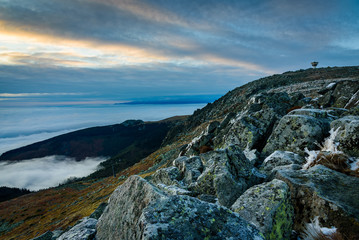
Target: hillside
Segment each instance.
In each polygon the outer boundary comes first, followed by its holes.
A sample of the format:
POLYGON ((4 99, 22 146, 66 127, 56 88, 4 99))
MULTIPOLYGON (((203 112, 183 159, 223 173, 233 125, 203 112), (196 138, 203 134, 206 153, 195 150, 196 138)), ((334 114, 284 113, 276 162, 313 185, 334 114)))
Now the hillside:
POLYGON ((213 103, 196 112, 185 121, 173 126, 167 135, 162 147, 138 163, 120 173, 118 178, 111 177, 95 180, 85 179, 79 182, 23 196, 0 204, 0 239, 24 239, 42 235, 49 237, 61 234, 58 239, 121 239, 359 239, 359 67, 336 67, 302 70, 275 75, 257 80, 235 89, 213 103), (98 205, 108 200, 108 205, 103 212, 87 217, 98 205), (46 204, 39 205, 46 197, 46 204))
POLYGON ((172 121, 146 122, 139 120, 128 120, 120 124, 105 126, 88 128, 72 132, 16 149, 4 153, 0 156, 0 160, 12 161, 13 160, 17 161, 54 155, 61 155, 74 158, 79 161, 89 157, 96 157, 100 156, 113 157, 125 151, 127 153, 122 157, 135 158, 143 158, 158 148, 161 144, 169 129, 181 119, 176 119, 172 121))

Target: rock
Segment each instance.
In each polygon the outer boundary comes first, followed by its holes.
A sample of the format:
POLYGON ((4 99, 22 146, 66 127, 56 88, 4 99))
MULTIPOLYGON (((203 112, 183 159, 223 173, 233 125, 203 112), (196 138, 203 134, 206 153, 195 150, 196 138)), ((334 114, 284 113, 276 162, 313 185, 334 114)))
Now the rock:
POLYGON ((263 153, 267 156, 277 150, 286 151, 290 151, 302 155, 305 153, 305 147, 309 150, 313 150, 318 148, 317 144, 322 142, 329 133, 329 121, 325 119, 321 118, 315 118, 309 114, 317 114, 318 110, 314 110, 310 113, 311 109, 306 109, 306 115, 287 115, 282 118, 279 123, 269 138, 266 145, 263 150, 263 153))
POLYGON ((197 156, 189 158, 185 156, 177 158, 173 161, 173 165, 177 167, 181 173, 182 175, 182 181, 186 184, 190 185, 190 184, 195 182, 201 174, 203 170, 203 165, 201 159, 197 156))
POLYGON ((242 219, 236 214, 226 208, 213 204, 201 201, 197 199, 186 196, 171 196, 171 197, 157 200, 152 204, 145 208, 141 217, 140 224, 143 228, 143 234, 142 238, 136 238, 145 240, 150 239, 171 239, 186 240, 209 239, 219 240, 226 239, 255 239, 257 240, 264 239, 256 228, 242 219))
POLYGON ((223 150, 217 150, 204 154, 199 155, 205 167, 205 169, 198 179, 193 188, 197 193, 204 194, 214 195, 218 197, 218 202, 224 206, 230 206, 248 187, 248 183, 255 177, 252 172, 253 165, 248 160, 238 146, 231 146, 223 150))
POLYGON ((305 159, 301 156, 292 152, 286 151, 275 151, 263 161, 262 165, 260 169, 262 171, 268 175, 272 174, 273 170, 280 166, 284 166, 293 164, 297 164, 302 165, 305 161, 305 159))
POLYGON ((350 109, 359 105, 359 89, 350 99, 346 104, 344 107, 346 109, 350 109))
POLYGON ((181 174, 178 168, 173 166, 174 167, 171 167, 159 169, 153 174, 151 178, 151 182, 158 184, 173 185, 180 186, 180 183, 178 182, 181 178, 181 174))
POLYGON ((281 117, 286 114, 287 109, 291 106, 290 102, 291 100, 287 93, 281 92, 279 93, 261 93, 251 98, 248 103, 243 112, 240 113, 230 121, 229 126, 219 133, 213 140, 215 148, 223 148, 234 144, 239 146, 243 149, 257 149, 261 151, 274 126, 281 117))
POLYGON ((77 224, 68 231, 62 234, 58 239, 59 240, 88 240, 93 239, 94 235, 95 237, 97 220, 93 218, 89 218, 85 217, 77 224))
POLYGON ((210 123, 207 127, 206 132, 207 134, 214 133, 214 132, 218 127, 220 124, 218 121, 214 121, 210 123))
POLYGON ((250 162, 252 165, 256 165, 259 161, 259 157, 258 156, 260 155, 258 151, 255 149, 251 150, 245 149, 243 152, 246 157, 250 162))
POLYGON ((333 107, 344 108, 350 101, 355 94, 359 89, 359 82, 357 81, 345 80, 347 81, 342 81, 338 82, 330 88, 327 88, 326 91, 320 91, 321 94, 325 94, 320 97, 319 96, 318 102, 321 106, 325 108, 328 107, 333 107))
POLYGON ((348 176, 325 167, 321 165, 317 165, 307 170, 278 170, 275 177, 287 183, 290 189, 292 202, 294 209, 294 230, 300 232, 304 224, 309 222, 317 216, 321 219, 324 227, 336 227, 340 233, 344 235, 349 239, 359 239, 359 178, 348 176))
POLYGON ((141 239, 143 229, 142 231, 139 220, 143 209, 147 207, 151 202, 161 198, 165 198, 167 195, 145 180, 138 176, 133 175, 127 179, 124 183, 115 190, 109 199, 108 205, 104 212, 98 221, 97 228, 97 232, 96 236, 97 240, 108 239, 126 239, 130 240, 135 239, 141 239))
POLYGON ((192 192, 182 188, 176 186, 170 185, 172 186, 168 186, 164 184, 157 184, 157 187, 163 191, 170 195, 188 195, 192 196, 193 194, 192 192))
POLYGON ((340 127, 337 134, 335 138, 335 141, 339 143, 338 149, 342 151, 350 156, 359 157, 359 116, 347 116, 332 122, 331 124, 331 128, 336 129, 340 127))
POLYGON ((37 237, 30 239, 33 240, 52 240, 53 238, 53 233, 52 231, 48 231, 43 234, 37 237))
POLYGON ((293 219, 293 208, 291 204, 289 188, 286 183, 280 180, 275 179, 270 182, 264 183, 250 188, 244 193, 239 198, 232 206, 231 209, 236 212, 244 219, 252 223, 264 234, 266 239, 276 240, 277 239, 289 239, 292 231, 293 219))
POLYGON ((99 219, 102 214, 107 206, 107 203, 101 203, 93 213, 89 216, 90 218, 99 219))

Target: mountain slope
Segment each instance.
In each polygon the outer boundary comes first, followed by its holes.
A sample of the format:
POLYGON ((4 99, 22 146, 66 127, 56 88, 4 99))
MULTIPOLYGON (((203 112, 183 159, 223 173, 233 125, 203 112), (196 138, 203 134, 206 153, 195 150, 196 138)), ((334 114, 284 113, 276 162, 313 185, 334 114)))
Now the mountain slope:
POLYGON ((141 159, 157 149, 161 144, 169 129, 182 118, 179 118, 174 120, 154 122, 144 122, 140 120, 128 120, 123 123, 108 126, 88 128, 61 135, 44 141, 39 142, 3 153, 0 157, 0 161, 5 160, 9 161, 16 160, 16 161, 35 158, 39 158, 52 155, 62 155, 74 158, 78 161, 85 159, 87 157, 95 157, 102 156, 113 157, 120 154, 121 157, 128 159, 141 159))
MULTIPOLYGON (((40 210, 47 213, 44 220, 32 207, 45 196, 35 193, 0 204, 1 228, 0 239, 25 239, 30 236, 38 236, 48 230, 64 229, 75 224, 78 219, 89 215, 99 203, 110 197, 109 204, 91 232, 97 231, 97 239, 108 239, 120 233, 122 239, 160 239, 167 236, 173 239, 182 239, 187 232, 200 239, 224 239, 228 238, 243 239, 303 239, 306 224, 318 218, 318 226, 334 229, 346 239, 359 239, 359 207, 358 203, 359 183, 359 128, 359 67, 341 67, 303 70, 276 75, 254 81, 232 91, 215 102, 196 112, 183 123, 176 125, 170 130, 162 147, 143 160, 120 173, 118 178, 111 177, 94 181, 89 179, 63 186, 73 190, 62 191, 58 188, 47 190, 46 195, 48 204, 40 210), (25 202, 30 205, 27 211, 18 206, 25 202), (34 226, 38 221, 42 231, 35 231, 34 226), (56 193, 62 193, 61 201, 55 198, 56 193), (126 226, 126 232, 119 231, 120 226, 126 226), (141 177, 129 177, 136 173, 141 177), (119 185, 113 194, 108 196, 119 185)), ((77 224, 72 230, 64 233, 64 237, 78 229, 82 226, 77 224)))

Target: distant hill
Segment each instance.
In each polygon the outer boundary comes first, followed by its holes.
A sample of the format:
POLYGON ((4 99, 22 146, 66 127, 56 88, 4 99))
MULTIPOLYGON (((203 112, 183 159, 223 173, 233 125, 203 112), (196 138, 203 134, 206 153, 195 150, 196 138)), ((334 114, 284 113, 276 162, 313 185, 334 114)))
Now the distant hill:
POLYGON ((0 161, 16 161, 35 158, 39 158, 52 155, 61 155, 75 158, 78 162, 88 157, 96 157, 100 156, 113 157, 121 153, 121 157, 128 158, 132 161, 137 161, 159 148, 169 129, 186 117, 176 117, 156 122, 144 122, 140 120, 128 120, 120 124, 105 126, 88 128, 72 132, 16 149, 3 153, 0 157, 0 161))

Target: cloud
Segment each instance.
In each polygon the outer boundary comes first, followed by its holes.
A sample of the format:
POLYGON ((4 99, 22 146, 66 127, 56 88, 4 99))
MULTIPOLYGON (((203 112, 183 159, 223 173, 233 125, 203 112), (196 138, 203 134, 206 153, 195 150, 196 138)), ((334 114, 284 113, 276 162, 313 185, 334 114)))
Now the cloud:
POLYGON ((99 163, 107 159, 102 157, 94 158, 87 158, 83 161, 77 162, 73 159, 60 156, 48 156, 48 157, 25 160, 24 161, 12 163, 8 162, 0 162, 0 186, 16 187, 21 188, 26 188, 32 190, 37 190, 56 186, 71 177, 84 177, 95 171, 99 163))

